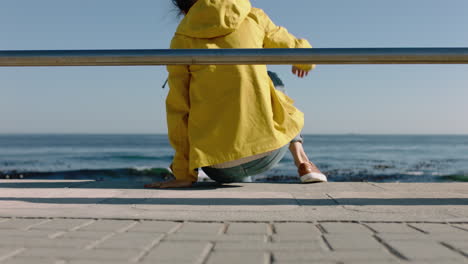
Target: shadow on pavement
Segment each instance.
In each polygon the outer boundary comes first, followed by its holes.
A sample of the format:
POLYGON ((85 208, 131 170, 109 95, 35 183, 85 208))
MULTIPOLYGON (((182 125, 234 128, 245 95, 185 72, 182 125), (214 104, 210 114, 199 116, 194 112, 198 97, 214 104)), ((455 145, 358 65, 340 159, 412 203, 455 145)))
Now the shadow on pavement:
MULTIPOLYGON (((12 182, 0 182, 0 189, 4 188, 39 189, 71 188, 78 189, 147 189, 143 186, 149 182, 121 181, 89 181, 67 182, 43 181, 36 181, 32 182, 24 181, 25 182, 17 181, 12 182)), ((210 190, 217 189, 238 188, 243 186, 232 184, 227 185, 214 182, 201 182, 194 184, 192 188, 172 189, 170 190, 192 190, 190 191, 199 190, 210 190)))
POLYGON ((290 205, 313 206, 338 206, 336 205, 346 206, 350 205, 357 206, 438 206, 468 205, 468 198, 391 198, 387 199, 381 198, 357 198, 327 199, 316 199, 260 198, 116 198, 112 197, 106 198, 43 198, 25 197, 27 198, 2 197, 0 201, 19 201, 32 203, 55 204, 110 204, 131 205, 135 204, 156 205, 181 205, 204 206, 240 206, 277 205, 290 205))

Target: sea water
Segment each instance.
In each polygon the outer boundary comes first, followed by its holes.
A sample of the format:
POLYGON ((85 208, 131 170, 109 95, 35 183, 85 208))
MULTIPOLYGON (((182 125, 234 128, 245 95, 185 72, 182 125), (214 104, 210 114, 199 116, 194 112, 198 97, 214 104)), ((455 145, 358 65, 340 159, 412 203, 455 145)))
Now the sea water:
MULTIPOLYGON (((170 165, 174 152, 168 141, 167 135, 0 135, 0 178, 36 178, 93 179, 110 177, 114 179, 144 179, 161 177, 161 171, 151 168, 166 168, 170 165)), ((305 135, 304 147, 311 160, 328 176, 330 181, 417 182, 426 182, 464 180, 468 174, 468 136, 424 135, 305 135)), ((287 154, 275 168, 253 179, 257 181, 282 182, 298 182, 296 169, 291 155, 287 154)))

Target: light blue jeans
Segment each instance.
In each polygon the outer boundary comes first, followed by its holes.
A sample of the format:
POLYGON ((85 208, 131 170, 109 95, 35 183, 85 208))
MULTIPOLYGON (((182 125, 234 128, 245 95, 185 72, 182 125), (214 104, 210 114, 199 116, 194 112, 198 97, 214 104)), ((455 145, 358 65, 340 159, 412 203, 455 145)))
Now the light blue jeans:
MULTIPOLYGON (((240 165, 235 167, 222 169, 207 167, 201 169, 213 180, 217 182, 223 183, 246 182, 252 182, 251 176, 257 175, 267 171, 271 169, 279 163, 287 152, 289 148, 289 144, 277 150, 265 157, 240 165)), ((290 142, 303 142, 303 138, 299 135, 290 142)))
MULTIPOLYGON (((289 144, 277 150, 265 157, 231 168, 220 169, 208 167, 201 168, 211 179, 221 183, 248 182, 252 182, 251 176, 257 175, 267 171, 271 169, 279 163, 289 149, 289 144)), ((276 89, 284 93, 286 93, 283 82, 281 80, 275 73, 269 71, 268 74, 274 85, 276 89)), ((300 134, 290 142, 303 142, 302 136, 300 134)))

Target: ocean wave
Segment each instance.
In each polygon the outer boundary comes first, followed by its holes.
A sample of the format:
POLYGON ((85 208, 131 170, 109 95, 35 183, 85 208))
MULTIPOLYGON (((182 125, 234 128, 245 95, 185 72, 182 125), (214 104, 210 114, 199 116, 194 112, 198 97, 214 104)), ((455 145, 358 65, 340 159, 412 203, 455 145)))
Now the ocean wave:
POLYGON ((171 155, 154 156, 150 155, 122 155, 118 154, 120 155, 111 155, 95 156, 91 156, 85 157, 87 156, 70 157, 70 159, 80 160, 85 161, 91 160, 92 161, 107 161, 111 160, 128 161, 171 161, 174 157, 171 155))
POLYGON ((107 180, 129 180, 133 181, 146 180, 160 181, 169 179, 172 175, 168 169, 164 168, 117 168, 115 169, 97 169, 93 170, 89 169, 62 171, 8 171, 0 172, 0 179, 41 179, 72 180, 96 180, 100 181, 107 180))
MULTIPOLYGON (((360 173, 338 174, 326 174, 330 182, 408 182, 447 182, 460 181, 464 182, 468 181, 468 173, 462 174, 433 175, 429 175, 425 174, 421 175, 417 175, 405 173, 397 174, 364 174, 360 173)), ((284 174, 278 173, 280 174, 269 174, 261 175, 255 178, 257 182, 299 182, 299 177, 295 175, 284 174)))

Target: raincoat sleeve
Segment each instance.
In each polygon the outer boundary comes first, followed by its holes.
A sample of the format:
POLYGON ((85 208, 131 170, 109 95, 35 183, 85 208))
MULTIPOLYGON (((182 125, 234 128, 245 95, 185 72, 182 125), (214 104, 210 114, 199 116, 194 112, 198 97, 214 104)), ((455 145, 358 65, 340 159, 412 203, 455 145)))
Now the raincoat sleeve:
MULTIPOLYGON (((308 41, 304 39, 299 39, 290 33, 288 31, 286 28, 275 25, 272 21, 264 11, 260 9, 257 9, 253 12, 256 12, 260 23, 265 28, 264 48, 313 48, 308 41)), ((307 65, 293 65, 303 70, 309 71, 316 67, 314 65, 309 64, 307 65)))
MULTIPOLYGON (((169 139, 171 144, 175 150, 175 154, 171 168, 177 180, 185 180, 195 182, 197 181, 197 173, 189 168, 189 154, 190 150, 188 132, 188 121, 190 106, 189 92, 190 82, 190 73, 187 65, 169 65, 167 68, 169 75, 168 81, 170 89, 169 93, 166 99, 166 105, 167 119, 169 139)), ((171 48, 181 48, 175 37, 171 44, 171 48)))

